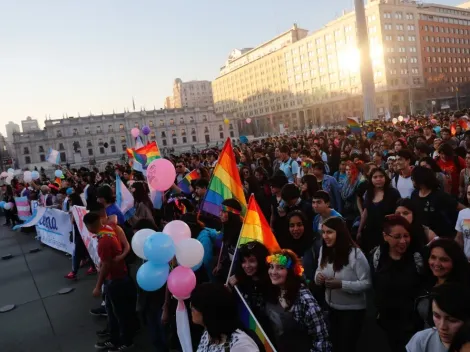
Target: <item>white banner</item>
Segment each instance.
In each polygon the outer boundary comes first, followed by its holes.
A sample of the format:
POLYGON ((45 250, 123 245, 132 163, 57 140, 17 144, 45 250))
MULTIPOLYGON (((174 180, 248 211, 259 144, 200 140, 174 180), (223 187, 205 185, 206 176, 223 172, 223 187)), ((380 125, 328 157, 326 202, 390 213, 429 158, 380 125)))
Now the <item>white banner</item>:
MULTIPOLYGON (((72 229, 71 219, 69 214, 57 209, 47 208, 44 214, 36 225, 36 231, 41 240, 41 242, 49 246, 67 253, 73 254, 74 248, 74 244, 70 240, 70 233, 72 229)), ((39 207, 38 214, 39 210, 43 207, 39 207)))
POLYGON ((89 254, 97 269, 99 270, 100 259, 98 253, 98 243, 97 238, 93 237, 89 232, 83 221, 83 219, 87 211, 85 207, 73 206, 72 211, 73 216, 78 228, 84 244, 89 254))
POLYGON ((40 207, 36 207, 31 218, 23 224, 17 225, 12 230, 16 230, 23 227, 28 227, 35 226, 41 220, 47 209, 48 208, 40 207))

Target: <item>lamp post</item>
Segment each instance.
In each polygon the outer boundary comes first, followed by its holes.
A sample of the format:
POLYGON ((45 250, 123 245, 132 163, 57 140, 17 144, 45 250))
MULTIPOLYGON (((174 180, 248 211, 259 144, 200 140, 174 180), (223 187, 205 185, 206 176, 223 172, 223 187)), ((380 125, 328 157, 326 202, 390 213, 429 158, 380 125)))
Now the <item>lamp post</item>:
POLYGON ((355 11, 357 27, 357 42, 360 53, 360 62, 361 60, 360 69, 363 95, 364 113, 363 117, 366 121, 375 119, 377 118, 377 114, 375 102, 375 88, 372 64, 370 54, 368 35, 367 24, 366 20, 364 0, 354 0, 355 6, 355 11))

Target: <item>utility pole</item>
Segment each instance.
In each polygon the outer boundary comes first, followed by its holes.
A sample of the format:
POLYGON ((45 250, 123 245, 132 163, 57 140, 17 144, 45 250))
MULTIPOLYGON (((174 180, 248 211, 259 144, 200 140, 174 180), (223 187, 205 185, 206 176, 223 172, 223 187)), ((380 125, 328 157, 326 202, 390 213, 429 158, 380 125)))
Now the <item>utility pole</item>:
POLYGON ((377 113, 375 101, 375 87, 373 71, 370 54, 367 25, 365 13, 365 9, 364 0, 354 0, 355 6, 355 11, 357 27, 357 42, 360 53, 361 68, 361 77, 363 97, 364 112, 363 119, 367 121, 372 120, 377 118, 377 113))

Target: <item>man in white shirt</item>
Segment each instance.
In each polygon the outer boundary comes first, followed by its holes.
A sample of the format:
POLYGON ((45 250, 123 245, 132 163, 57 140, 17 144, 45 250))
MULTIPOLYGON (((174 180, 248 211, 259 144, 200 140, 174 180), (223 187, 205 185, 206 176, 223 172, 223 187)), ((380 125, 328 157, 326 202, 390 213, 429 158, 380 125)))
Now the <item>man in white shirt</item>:
POLYGON ((409 150, 403 149, 397 153, 396 162, 398 174, 393 177, 392 182, 392 186, 398 190, 400 194, 401 198, 410 198, 414 188, 411 176, 412 169, 410 165, 411 164, 412 154, 409 150))

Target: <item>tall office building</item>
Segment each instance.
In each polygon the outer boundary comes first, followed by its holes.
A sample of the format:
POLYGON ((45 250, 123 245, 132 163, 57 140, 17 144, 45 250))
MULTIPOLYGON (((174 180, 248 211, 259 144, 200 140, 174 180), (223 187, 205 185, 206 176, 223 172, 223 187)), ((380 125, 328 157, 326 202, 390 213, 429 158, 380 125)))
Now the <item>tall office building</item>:
POLYGON ((13 141, 13 134, 15 133, 19 133, 20 131, 20 126, 17 124, 11 121, 9 121, 8 124, 5 125, 6 131, 7 136, 6 139, 8 143, 12 143, 13 141))
POLYGON ((174 80, 173 89, 173 96, 167 97, 164 104, 166 108, 196 108, 213 107, 213 101, 212 86, 210 81, 194 81, 184 82, 178 78, 174 80))
MULTIPOLYGON (((360 66, 355 12, 349 12, 328 23, 319 30, 309 34, 295 25, 292 29, 251 50, 241 50, 232 54, 221 69, 218 77, 213 81, 214 105, 217 113, 235 113, 240 122, 241 133, 245 133, 247 129, 254 129, 255 133, 278 132, 281 124, 295 130, 309 126, 340 123, 347 116, 363 116, 363 105, 360 66), (244 122, 247 117, 252 119, 251 126, 244 122)), ((429 111, 433 108, 469 106, 469 50, 470 10, 449 6, 398 0, 370 0, 365 9, 375 89, 376 117, 381 117, 429 111), (430 65, 432 73, 440 73, 441 68, 435 66, 432 57, 440 49, 441 63, 446 63, 446 68, 442 67, 442 73, 453 73, 441 81, 442 86, 438 91, 434 90, 428 76, 430 65), (431 31, 429 22, 434 22, 433 29, 439 27, 440 44, 433 49, 426 39, 425 31, 431 31), (456 100, 455 89, 460 92, 456 100), (446 35, 450 38, 441 41, 446 35), (445 55, 441 52, 445 46, 445 55)), ((428 41, 435 40, 428 34, 428 41)))
POLYGON ((38 120, 34 119, 29 116, 26 119, 21 121, 22 126, 22 130, 23 132, 27 132, 37 130, 39 130, 39 127, 38 120))

